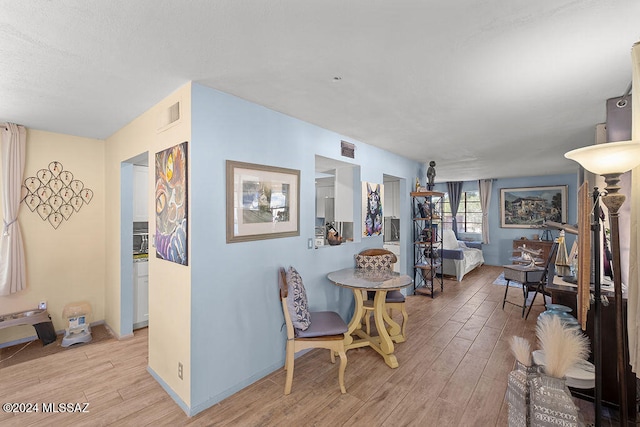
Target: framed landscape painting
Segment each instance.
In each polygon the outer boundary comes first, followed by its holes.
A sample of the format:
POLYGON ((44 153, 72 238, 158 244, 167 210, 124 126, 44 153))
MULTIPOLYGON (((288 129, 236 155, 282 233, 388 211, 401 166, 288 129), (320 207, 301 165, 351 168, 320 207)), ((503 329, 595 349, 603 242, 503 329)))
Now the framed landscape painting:
POLYGON ((295 236, 299 236, 299 201, 300 171, 296 170, 227 160, 226 165, 226 227, 227 243, 295 236))
POLYGON ((553 221, 562 223, 566 223, 567 219, 567 185, 560 186, 533 187, 513 188, 504 188, 500 190, 501 228, 538 228, 542 226, 545 221, 553 221))

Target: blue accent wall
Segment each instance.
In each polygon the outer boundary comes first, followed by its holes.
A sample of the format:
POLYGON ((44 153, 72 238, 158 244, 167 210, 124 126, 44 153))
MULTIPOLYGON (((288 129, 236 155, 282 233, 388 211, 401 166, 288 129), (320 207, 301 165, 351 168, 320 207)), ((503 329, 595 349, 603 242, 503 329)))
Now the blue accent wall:
MULTIPOLYGON (((293 265, 301 272, 312 310, 336 310, 347 322, 354 307, 351 292, 335 286, 326 279, 327 272, 353 266, 353 255, 366 248, 382 247, 382 237, 355 237, 354 242, 335 247, 307 249, 307 240, 314 237, 315 215, 315 156, 318 155, 360 165, 359 180, 382 184, 384 174, 400 177, 401 236, 408 236, 401 246, 400 271, 412 275, 412 229, 410 192, 413 188, 416 176, 424 176, 424 165, 213 89, 192 84, 192 137, 189 145, 191 241, 190 259, 192 308, 191 313, 191 415, 196 414, 283 366, 286 337, 278 291, 278 268, 293 265), (300 170, 300 236, 230 244, 226 243, 226 205, 225 160, 240 161, 300 170), (340 140, 356 144, 355 159, 340 157, 340 140)), ((490 216, 491 244, 484 247, 486 263, 492 265, 506 264, 513 239, 535 233, 539 230, 500 229, 499 188, 556 185, 569 185, 569 222, 576 223, 576 179, 574 174, 494 180, 490 216)), ((477 181, 465 182, 464 190, 478 189, 477 181)), ((358 219, 361 212, 356 212, 355 233, 362 229, 358 219)), ((359 207, 360 189, 356 186, 355 205, 359 207)), ((447 191, 441 183, 436 190, 447 191)))
MULTIPOLYGON (((315 215, 315 156, 319 155, 360 165, 360 180, 383 183, 383 173, 401 178, 400 195, 402 236, 412 236, 409 192, 424 165, 218 91, 193 83, 192 90, 192 139, 189 144, 191 240, 191 373, 191 414, 197 413, 277 369, 283 368, 286 337, 278 291, 278 267, 294 265, 302 275, 312 310, 336 310, 348 322, 354 299, 350 291, 335 286, 326 279, 327 272, 353 266, 355 254, 365 248, 382 247, 382 236, 362 238, 341 246, 307 249, 307 240, 314 237, 315 215), (254 163, 300 170, 300 236, 285 238, 227 244, 225 230, 225 160, 254 163), (356 143, 355 161, 340 156, 340 140, 356 143)), ((409 238, 401 250, 401 271, 410 273, 412 253, 406 254, 411 243, 409 238)), ((354 196, 360 201, 360 187, 354 196)))
MULTIPOLYGON (((500 193, 500 188, 513 188, 526 187, 567 185, 568 208, 567 223, 572 224, 577 224, 577 174, 554 175, 505 179, 499 179, 493 182, 491 201, 492 206, 489 215, 491 243, 483 248, 486 263, 492 265, 510 264, 509 258, 513 245, 513 240, 524 236, 530 238, 535 234, 542 235, 543 229, 523 229, 501 228, 500 193)), ((574 235, 566 235, 567 250, 569 250, 575 239, 574 235)), ((557 237, 559 232, 553 229, 552 236, 557 237)))
MULTIPOLYGON (((490 244, 483 245, 483 256, 487 265, 501 265, 510 264, 509 258, 512 252, 513 240, 523 237, 531 238, 535 234, 543 235, 543 229, 527 229, 501 228, 500 193, 501 188, 512 188, 568 185, 567 197, 568 209, 567 224, 577 224, 577 174, 568 174, 499 179, 493 180, 489 214, 490 244)), ((478 181, 468 181, 463 183, 463 191, 478 191, 478 181)), ((568 252, 575 239, 575 236, 567 234, 565 239, 568 252)), ((446 184, 436 184, 436 190, 446 192, 446 184)), ((558 236, 558 231, 553 229, 552 234, 554 238, 558 236)))

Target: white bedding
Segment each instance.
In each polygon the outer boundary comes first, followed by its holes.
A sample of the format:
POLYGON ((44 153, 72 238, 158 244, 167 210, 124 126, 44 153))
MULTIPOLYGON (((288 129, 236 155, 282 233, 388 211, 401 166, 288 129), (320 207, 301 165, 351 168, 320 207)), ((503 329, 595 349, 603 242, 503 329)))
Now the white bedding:
POLYGON ((442 262, 443 273, 447 275, 455 275, 458 281, 462 281, 464 275, 480 265, 484 263, 483 253, 481 249, 471 248, 467 247, 465 243, 461 241, 458 241, 453 231, 449 229, 443 230, 442 243, 443 249, 448 250, 456 250, 460 249, 464 252, 464 256, 463 260, 443 259, 442 262))

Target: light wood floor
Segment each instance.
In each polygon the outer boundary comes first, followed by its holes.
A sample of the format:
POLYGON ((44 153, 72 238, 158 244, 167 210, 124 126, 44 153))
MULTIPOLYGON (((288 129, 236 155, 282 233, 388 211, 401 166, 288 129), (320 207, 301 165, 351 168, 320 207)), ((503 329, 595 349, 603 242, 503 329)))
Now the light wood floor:
MULTIPOLYGON (((508 374, 515 362, 508 345, 509 336, 518 335, 527 338, 535 347, 535 319, 543 306, 535 306, 527 321, 521 319, 518 308, 509 305, 501 310, 504 287, 491 284, 501 271, 500 267, 483 266, 465 277, 463 283, 445 279, 445 290, 434 297, 414 296, 407 298, 409 317, 408 342, 395 345, 400 368, 390 369, 373 350, 366 348, 349 351, 345 378, 347 394, 340 393, 337 381, 337 364, 331 365, 327 351, 314 350, 296 359, 292 395, 284 396, 284 370, 279 370, 192 418, 188 418, 147 372, 147 330, 137 331, 133 339, 122 341, 112 340, 71 349, 35 360, 0 369, 0 402, 89 402, 89 413, 25 414, 7 414, 0 411, 0 426, 52 425, 195 426, 326 426, 507 426, 505 397, 508 374)), ((509 292, 514 301, 518 299, 518 291, 514 289, 509 292)))

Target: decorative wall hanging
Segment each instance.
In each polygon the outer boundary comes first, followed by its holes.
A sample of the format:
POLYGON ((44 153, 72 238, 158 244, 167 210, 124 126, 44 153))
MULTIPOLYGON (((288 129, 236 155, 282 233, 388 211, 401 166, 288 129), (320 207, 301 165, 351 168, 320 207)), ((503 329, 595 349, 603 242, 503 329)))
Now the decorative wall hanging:
POLYGON ((155 235, 156 257, 183 265, 188 265, 188 255, 187 251, 188 235, 187 218, 188 197, 187 174, 187 141, 162 151, 155 154, 156 210, 156 228, 155 235))
POLYGON ((382 235, 383 233, 383 207, 382 203, 383 199, 383 185, 363 182, 362 187, 363 203, 362 207, 363 217, 363 237, 382 235))
POLYGON ((567 190, 568 186, 562 186, 535 187, 517 188, 504 188, 500 190, 501 228, 539 228, 546 221, 553 221, 563 223, 567 223, 567 190))
POLYGON ((52 161, 47 168, 38 170, 35 177, 27 177, 22 187, 23 195, 21 202, 25 203, 32 212, 37 212, 43 221, 48 221, 56 230, 64 220, 69 220, 73 213, 79 211, 84 204, 89 204, 95 193, 89 188, 85 188, 84 183, 74 177, 72 172, 64 169, 63 165, 57 161, 52 161))
POLYGON ((296 236, 300 234, 299 202, 300 198, 300 170, 295 170, 269 166, 238 162, 227 160, 226 165, 226 218, 226 227, 227 243, 296 236))

